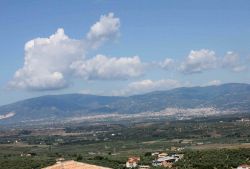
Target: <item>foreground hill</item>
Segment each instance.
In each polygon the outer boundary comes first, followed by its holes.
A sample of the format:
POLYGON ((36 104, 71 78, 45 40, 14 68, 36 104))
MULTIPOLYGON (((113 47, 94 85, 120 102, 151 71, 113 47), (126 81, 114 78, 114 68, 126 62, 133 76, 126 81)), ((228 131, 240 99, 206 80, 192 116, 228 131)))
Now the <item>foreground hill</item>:
POLYGON ((126 97, 106 96, 101 96, 78 94, 55 95, 51 95, 34 98, 21 101, 0 107, 0 123, 15 123, 23 121, 32 121, 53 120, 58 119, 62 120, 68 118, 98 115, 117 114, 137 114, 147 112, 160 112, 168 108, 179 108, 183 110, 187 109, 206 108, 214 108, 221 111, 228 110, 233 110, 236 112, 250 112, 250 84, 243 84, 231 83, 217 86, 197 87, 192 87, 178 88, 166 91, 158 91, 145 94, 126 97))

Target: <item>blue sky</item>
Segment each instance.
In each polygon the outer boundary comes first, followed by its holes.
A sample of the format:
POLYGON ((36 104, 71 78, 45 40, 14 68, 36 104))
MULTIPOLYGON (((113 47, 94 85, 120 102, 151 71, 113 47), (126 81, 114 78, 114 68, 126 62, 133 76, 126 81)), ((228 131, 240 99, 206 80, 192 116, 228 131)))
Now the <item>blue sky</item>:
POLYGON ((203 1, 197 0, 183 1, 179 0, 139 1, 96 0, 88 1, 55 1, 36 1, 30 0, 18 1, 0 0, 0 35, 1 39, 0 52, 0 105, 9 103, 26 98, 49 94, 74 93, 86 93, 106 95, 127 95, 143 93, 155 90, 165 90, 181 86, 214 85, 231 82, 250 83, 250 78, 249 70, 250 56, 250 1, 246 0, 235 1, 231 0, 226 1, 216 0, 203 1), (27 42, 33 44, 25 49, 27 42))

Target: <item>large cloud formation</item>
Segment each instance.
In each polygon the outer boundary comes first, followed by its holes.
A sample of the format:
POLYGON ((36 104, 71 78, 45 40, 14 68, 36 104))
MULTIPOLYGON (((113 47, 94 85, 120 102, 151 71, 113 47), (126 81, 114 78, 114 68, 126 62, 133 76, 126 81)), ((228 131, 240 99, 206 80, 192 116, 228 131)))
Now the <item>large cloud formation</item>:
POLYGON ((56 33, 52 35, 48 38, 38 38, 28 41, 25 45, 25 60, 23 68, 17 70, 11 83, 12 86, 20 88, 25 88, 35 90, 58 89, 68 86, 67 77, 70 74, 69 65, 76 60, 80 59, 84 51, 83 46, 83 41, 71 39, 64 34, 64 30, 60 28, 56 33))
POLYGON ((143 69, 139 56, 131 57, 123 57, 119 58, 111 57, 107 57, 103 55, 98 55, 92 58, 86 59, 85 54, 90 50, 95 49, 107 41, 113 39, 119 35, 120 22, 119 18, 114 17, 114 13, 108 13, 110 14, 101 16, 99 21, 92 26, 85 39, 78 40, 69 38, 64 32, 63 28, 59 28, 56 33, 47 38, 36 38, 27 42, 25 45, 24 64, 22 68, 16 71, 13 80, 9 83, 13 87, 31 90, 52 90, 64 88, 68 86, 71 83, 72 77, 77 76, 87 79, 127 79, 131 77, 141 76, 143 69))
MULTIPOLYGON (((191 50, 188 56, 181 62, 175 60, 170 58, 167 58, 162 62, 154 64, 145 64, 140 60, 139 56, 112 57, 101 54, 86 57, 91 51, 96 49, 107 42, 115 39, 119 36, 120 24, 120 19, 115 17, 113 13, 109 13, 100 17, 99 21, 92 25, 87 33, 85 38, 79 39, 72 39, 66 35, 63 28, 59 28, 54 34, 46 38, 36 38, 29 41, 25 44, 24 51, 24 63, 23 67, 16 71, 13 78, 10 82, 10 86, 29 90, 55 90, 67 87, 72 83, 75 77, 84 79, 85 80, 124 80, 140 76, 144 73, 145 67, 150 68, 160 67, 168 71, 177 70, 185 74, 201 73, 207 70, 218 68, 223 68, 235 72, 240 72, 248 68, 239 55, 233 52, 229 52, 223 57, 217 57, 214 51, 209 49, 191 50)), ((180 86, 179 82, 171 79, 167 79, 163 80, 155 80, 157 81, 147 80, 139 81, 131 83, 127 88, 117 92, 123 95, 161 89, 167 89, 180 86)), ((215 81, 211 84, 217 84, 219 81, 215 81)))

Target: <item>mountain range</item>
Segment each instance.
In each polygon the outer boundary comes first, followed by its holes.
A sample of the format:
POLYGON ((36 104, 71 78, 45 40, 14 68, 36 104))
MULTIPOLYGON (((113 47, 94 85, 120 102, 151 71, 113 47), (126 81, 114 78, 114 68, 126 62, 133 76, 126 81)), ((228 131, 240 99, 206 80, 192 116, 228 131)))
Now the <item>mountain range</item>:
MULTIPOLYGON (((187 109, 208 108, 212 108, 218 111, 225 111, 230 110, 230 112, 241 113, 246 113, 250 112, 250 84, 234 83, 229 83, 215 86, 193 87, 185 87, 162 91, 157 91, 144 94, 124 97, 112 96, 103 96, 79 94, 48 95, 29 99, 6 105, 0 107, 0 124, 6 124, 23 122, 36 121, 65 120, 63 119, 101 115, 115 114, 124 115, 134 115, 147 112, 161 112, 169 108, 176 108, 184 110, 187 109)), ((187 111, 188 114, 191 111, 187 111)))

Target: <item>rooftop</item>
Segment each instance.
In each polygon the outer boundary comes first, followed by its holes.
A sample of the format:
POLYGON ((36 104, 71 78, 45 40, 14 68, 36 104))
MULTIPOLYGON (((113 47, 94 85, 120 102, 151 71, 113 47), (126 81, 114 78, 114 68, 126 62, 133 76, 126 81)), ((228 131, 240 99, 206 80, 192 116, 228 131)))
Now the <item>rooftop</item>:
POLYGON ((101 166, 93 165, 85 163, 77 162, 72 160, 70 161, 58 162, 55 164, 54 165, 43 168, 41 169, 111 169, 109 168, 103 167, 101 166))

